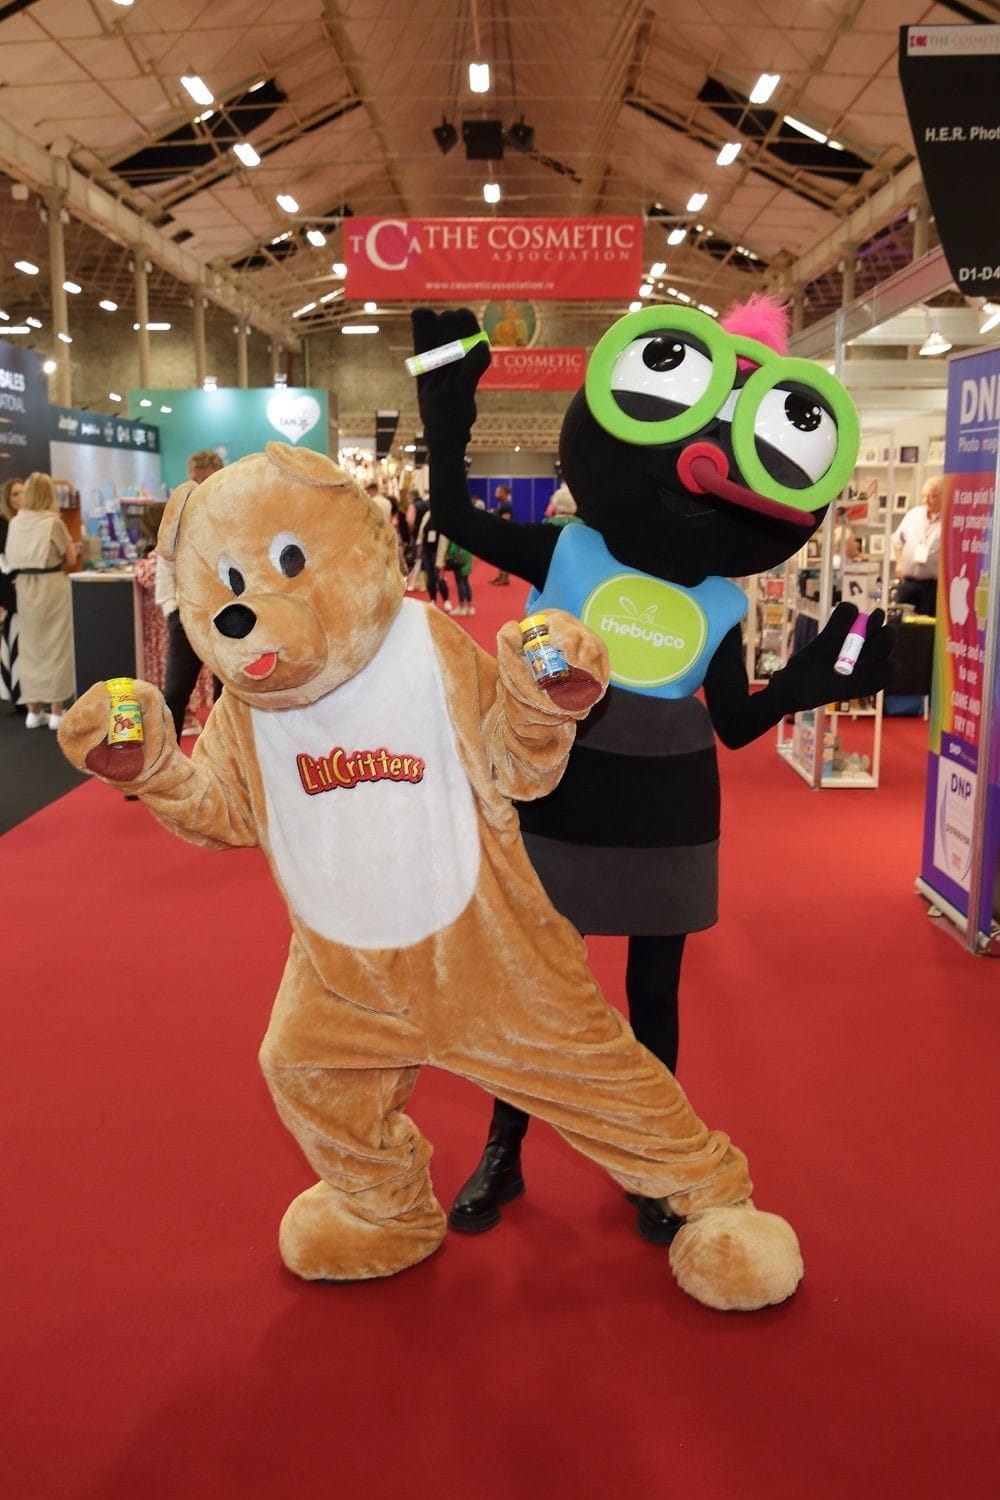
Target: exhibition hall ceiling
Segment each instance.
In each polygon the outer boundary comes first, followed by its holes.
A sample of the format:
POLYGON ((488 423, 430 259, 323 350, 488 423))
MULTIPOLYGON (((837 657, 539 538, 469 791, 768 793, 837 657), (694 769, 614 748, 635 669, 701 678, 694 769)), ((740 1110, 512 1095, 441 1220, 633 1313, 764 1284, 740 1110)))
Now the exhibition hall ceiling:
MULTIPOLYGON (((0 0, 1 305, 16 313, 29 292, 44 299, 49 250, 46 197, 25 167, 39 146, 147 224, 151 309, 180 307, 192 298, 162 248, 173 246, 208 279, 291 333, 335 325, 355 312, 333 267, 343 260, 343 230, 352 217, 644 215, 646 263, 667 262, 663 283, 715 308, 764 285, 792 285, 798 263, 807 265, 805 319, 813 322, 839 305, 843 290, 838 245, 853 236, 858 293, 905 265, 913 253, 912 192, 894 203, 890 185, 913 181, 913 146, 895 70, 898 26, 1000 20, 1000 7, 988 0, 923 5, 910 0, 620 0, 284 0, 174 0, 166 6, 147 0, 0 0), (489 63, 490 91, 470 92, 469 63, 489 63), (780 76, 766 104, 748 98, 764 73, 780 76), (858 211, 874 200, 888 206, 857 235, 858 211), (12 264, 27 259, 43 268, 34 289, 12 264), (466 138, 479 134, 494 155, 469 160, 466 138), (182 77, 202 79, 208 93, 199 105, 181 84, 182 77), (500 203, 484 204, 486 181, 499 184, 500 203), (293 315, 310 300, 318 304, 306 323, 293 315), (718 164, 725 146, 741 148, 729 165, 718 164)), ((96 212, 66 224, 66 273, 88 296, 133 306, 134 243, 96 212)), ((607 321, 607 304, 589 310, 607 321)))

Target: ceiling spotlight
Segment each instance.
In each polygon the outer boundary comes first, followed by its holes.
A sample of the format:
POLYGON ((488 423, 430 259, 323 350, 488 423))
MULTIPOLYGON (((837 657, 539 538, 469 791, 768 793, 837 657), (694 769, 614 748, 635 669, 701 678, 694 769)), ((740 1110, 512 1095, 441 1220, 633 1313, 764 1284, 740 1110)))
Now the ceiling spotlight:
POLYGON ((980 336, 989 332, 1000 323, 1000 305, 987 301, 983 305, 981 310, 985 318, 979 329, 980 336))
POLYGON ((58 367, 57 363, 54 359, 50 358, 44 361, 42 367, 44 373, 48 375, 54 374, 58 367))
POLYGON ((530 152, 534 147, 534 127, 526 124, 523 115, 519 120, 510 126, 506 133, 506 141, 512 148, 521 152, 530 152))
POLYGON ((718 165, 724 167, 729 165, 737 158, 741 151, 742 147, 742 143, 734 143, 730 142, 723 145, 719 152, 716 160, 718 165))
POLYGON ((57 336, 59 340, 66 344, 71 344, 73 341, 72 337, 67 333, 60 331, 57 336))
POLYGON ((150 408, 152 405, 152 401, 147 398, 141 398, 138 403, 140 407, 145 408, 150 408))
POLYGON ((114 312, 118 310, 118 304, 110 299, 102 299, 99 303, 99 307, 108 312, 114 312))
POLYGON ((170 322, 148 322, 144 325, 147 331, 170 331, 172 326, 170 322))
POLYGON ((483 197, 485 202, 489 204, 494 204, 499 203, 501 196, 500 184, 495 182, 488 182, 483 184, 483 197))
POLYGON ((378 324, 346 324, 341 327, 341 333, 347 335, 366 335, 377 334, 380 330, 378 324))
POLYGON ((649 276, 651 280, 655 281, 665 274, 667 267, 665 262, 661 261, 656 261, 650 267, 649 276))
POLYGON ((368 300, 363 305, 363 310, 365 314, 371 315, 377 313, 377 302, 368 300))
POLYGON ((681 244, 685 239, 688 231, 682 227, 676 227, 667 235, 667 245, 674 246, 681 244))
POLYGON ((67 292, 76 295, 82 293, 82 287, 74 281, 68 280, 64 280, 63 285, 63 289, 67 292))
POLYGON ((828 139, 826 134, 803 122, 793 117, 785 115, 783 119, 784 123, 796 131, 821 144, 826 144, 828 139))
POLYGON ((276 195, 276 201, 279 207, 289 214, 295 214, 299 212, 299 205, 296 199, 292 195, 285 193, 276 195))
POLYGON ((42 321, 31 315, 29 315, 24 320, 27 325, 36 329, 41 329, 43 325, 42 321))
POLYGON ((708 197, 707 193, 701 192, 695 192, 689 199, 687 205, 687 211, 694 213, 700 211, 708 201, 708 197))
POLYGON ((629 304, 628 312, 634 313, 642 310, 644 305, 641 301, 635 300, 629 304))
POLYGON ((167 405, 161 405, 160 412, 164 414, 169 414, 172 412, 172 408, 167 405))
POLYGON ((331 266, 331 271, 334 276, 342 279, 346 277, 348 273, 348 268, 346 264, 342 262, 334 262, 331 266))
POLYGON ((941 355, 952 349, 952 345, 936 328, 930 332, 919 350, 919 356, 930 357, 941 355))
POLYGON ((326 237, 320 229, 316 228, 311 228, 306 233, 306 237, 310 244, 320 249, 326 245, 326 237))
POLYGON ((244 166, 251 168, 260 165, 260 156, 253 146, 247 142, 239 142, 232 147, 233 152, 244 166))
POLYGON ((338 289, 322 295, 319 300, 321 305, 325 305, 337 299, 341 298, 344 294, 342 289, 338 289))
POLYGON ((644 282, 639 288, 639 297, 644 298, 649 297, 653 291, 653 285, 649 282, 644 282))
POLYGON ((212 392, 217 391, 218 387, 217 377, 213 375, 208 375, 203 381, 203 390, 207 392, 212 392))
POLYGON ((119 404, 123 399, 121 393, 112 392, 108 392, 108 400, 119 404))
POLYGON ((316 308, 317 304, 315 301, 311 301, 293 312, 292 316, 296 318, 303 316, 316 308))
POLYGON ((433 134, 439 149, 443 154, 447 154, 458 142, 458 133, 455 126, 443 118, 441 124, 433 128, 433 134))
POLYGON ((203 106, 214 104, 215 100, 211 91, 201 78, 196 75, 187 75, 180 78, 181 84, 195 102, 203 106))
POLYGON ((749 95, 749 102, 756 104, 764 104, 769 100, 780 80, 780 74, 761 73, 749 95))
POLYGON ((474 93, 484 93, 490 90, 490 68, 488 63, 469 63, 469 83, 470 91, 474 93))
POLYGON ((28 260, 22 259, 14 262, 15 268, 27 275, 34 276, 39 274, 39 267, 28 260))
POLYGON ((6 322, 10 322, 10 316, 4 309, 0 309, 0 321, 6 322))

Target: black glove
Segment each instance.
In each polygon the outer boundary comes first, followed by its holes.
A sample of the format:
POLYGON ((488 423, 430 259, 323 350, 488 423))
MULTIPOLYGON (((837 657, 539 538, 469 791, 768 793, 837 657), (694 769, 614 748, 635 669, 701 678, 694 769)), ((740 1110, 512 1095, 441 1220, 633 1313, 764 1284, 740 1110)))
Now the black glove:
POLYGON ((785 667, 774 674, 770 685, 786 713, 813 708, 828 702, 838 702, 872 695, 885 688, 895 675, 895 667, 890 658, 895 639, 895 628, 885 626, 885 612, 878 608, 869 616, 864 644, 851 675, 838 675, 833 668, 850 627, 859 612, 854 605, 844 602, 836 607, 825 626, 812 641, 791 657, 785 667))
MULTIPOLYGON (((490 348, 485 342, 475 346, 464 358, 417 378, 419 407, 425 439, 429 447, 466 447, 476 418, 475 393, 479 380, 490 364, 490 348)), ((466 308, 436 312, 426 306, 414 310, 411 315, 415 353, 419 354, 442 345, 481 332, 475 313, 466 308)))

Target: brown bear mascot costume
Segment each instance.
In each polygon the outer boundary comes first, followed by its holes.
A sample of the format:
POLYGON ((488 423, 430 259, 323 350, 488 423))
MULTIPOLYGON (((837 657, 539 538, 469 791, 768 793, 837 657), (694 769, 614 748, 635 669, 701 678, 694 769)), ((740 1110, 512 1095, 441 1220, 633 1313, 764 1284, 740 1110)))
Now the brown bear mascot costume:
POLYGON ((607 687, 608 665, 604 645, 572 616, 553 610, 550 631, 572 669, 569 680, 546 693, 533 679, 515 623, 503 627, 495 661, 443 614, 405 597, 393 530, 350 477, 324 456, 273 443, 194 486, 175 490, 161 524, 159 550, 175 560, 181 615, 193 647, 226 686, 189 760, 180 752, 160 691, 138 682, 145 741, 122 748, 107 744, 109 691, 97 683, 65 715, 58 738, 69 761, 142 800, 164 826, 190 842, 212 848, 261 846, 287 903, 292 925, 290 952, 260 1057, 276 1107, 321 1180, 291 1202, 278 1239, 285 1264, 303 1278, 349 1280, 391 1275, 433 1254, 446 1230, 427 1167, 432 1149, 404 1111, 421 1065, 442 1067, 545 1120, 629 1192, 662 1199, 684 1222, 669 1256, 682 1289, 712 1308, 751 1309, 788 1298, 803 1274, 796 1238, 783 1219, 755 1210, 743 1153, 698 1119, 670 1072, 642 1047, 595 987, 576 930, 552 908, 526 856, 512 802, 546 794, 559 781, 579 721, 607 687))

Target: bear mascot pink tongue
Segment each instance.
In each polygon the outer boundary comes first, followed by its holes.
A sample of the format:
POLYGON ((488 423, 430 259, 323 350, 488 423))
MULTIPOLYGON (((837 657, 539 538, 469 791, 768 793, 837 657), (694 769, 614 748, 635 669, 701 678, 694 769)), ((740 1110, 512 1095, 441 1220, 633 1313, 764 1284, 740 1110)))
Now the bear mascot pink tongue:
POLYGON ((796 1237, 784 1220, 753 1208, 745 1158, 725 1135, 702 1124, 670 1073, 636 1042, 624 1019, 604 1001, 588 971, 581 939, 549 903, 526 857, 513 804, 551 791, 563 771, 577 725, 607 686, 608 666, 604 645, 571 616, 552 610, 549 630, 572 670, 550 693, 535 683, 514 622, 500 630, 495 661, 442 613, 404 596, 394 532, 353 480, 324 456, 275 443, 170 497, 158 549, 175 560, 181 615, 192 646, 225 685, 190 760, 179 751, 160 691, 139 682, 145 740, 125 754, 107 745, 109 691, 97 683, 65 715, 58 738, 70 762, 139 797, 164 826, 190 842, 213 848, 261 846, 288 906, 292 929, 289 956, 260 1056, 277 1110, 320 1178, 286 1210, 278 1240, 285 1265, 303 1278, 349 1280, 391 1275, 433 1254, 446 1230, 428 1171, 431 1147, 404 1111, 421 1065, 447 1069, 543 1119, 629 1192, 663 1199, 684 1222, 671 1247, 670 1262, 680 1287, 712 1308, 751 1309, 788 1298, 803 1273, 796 1237))

